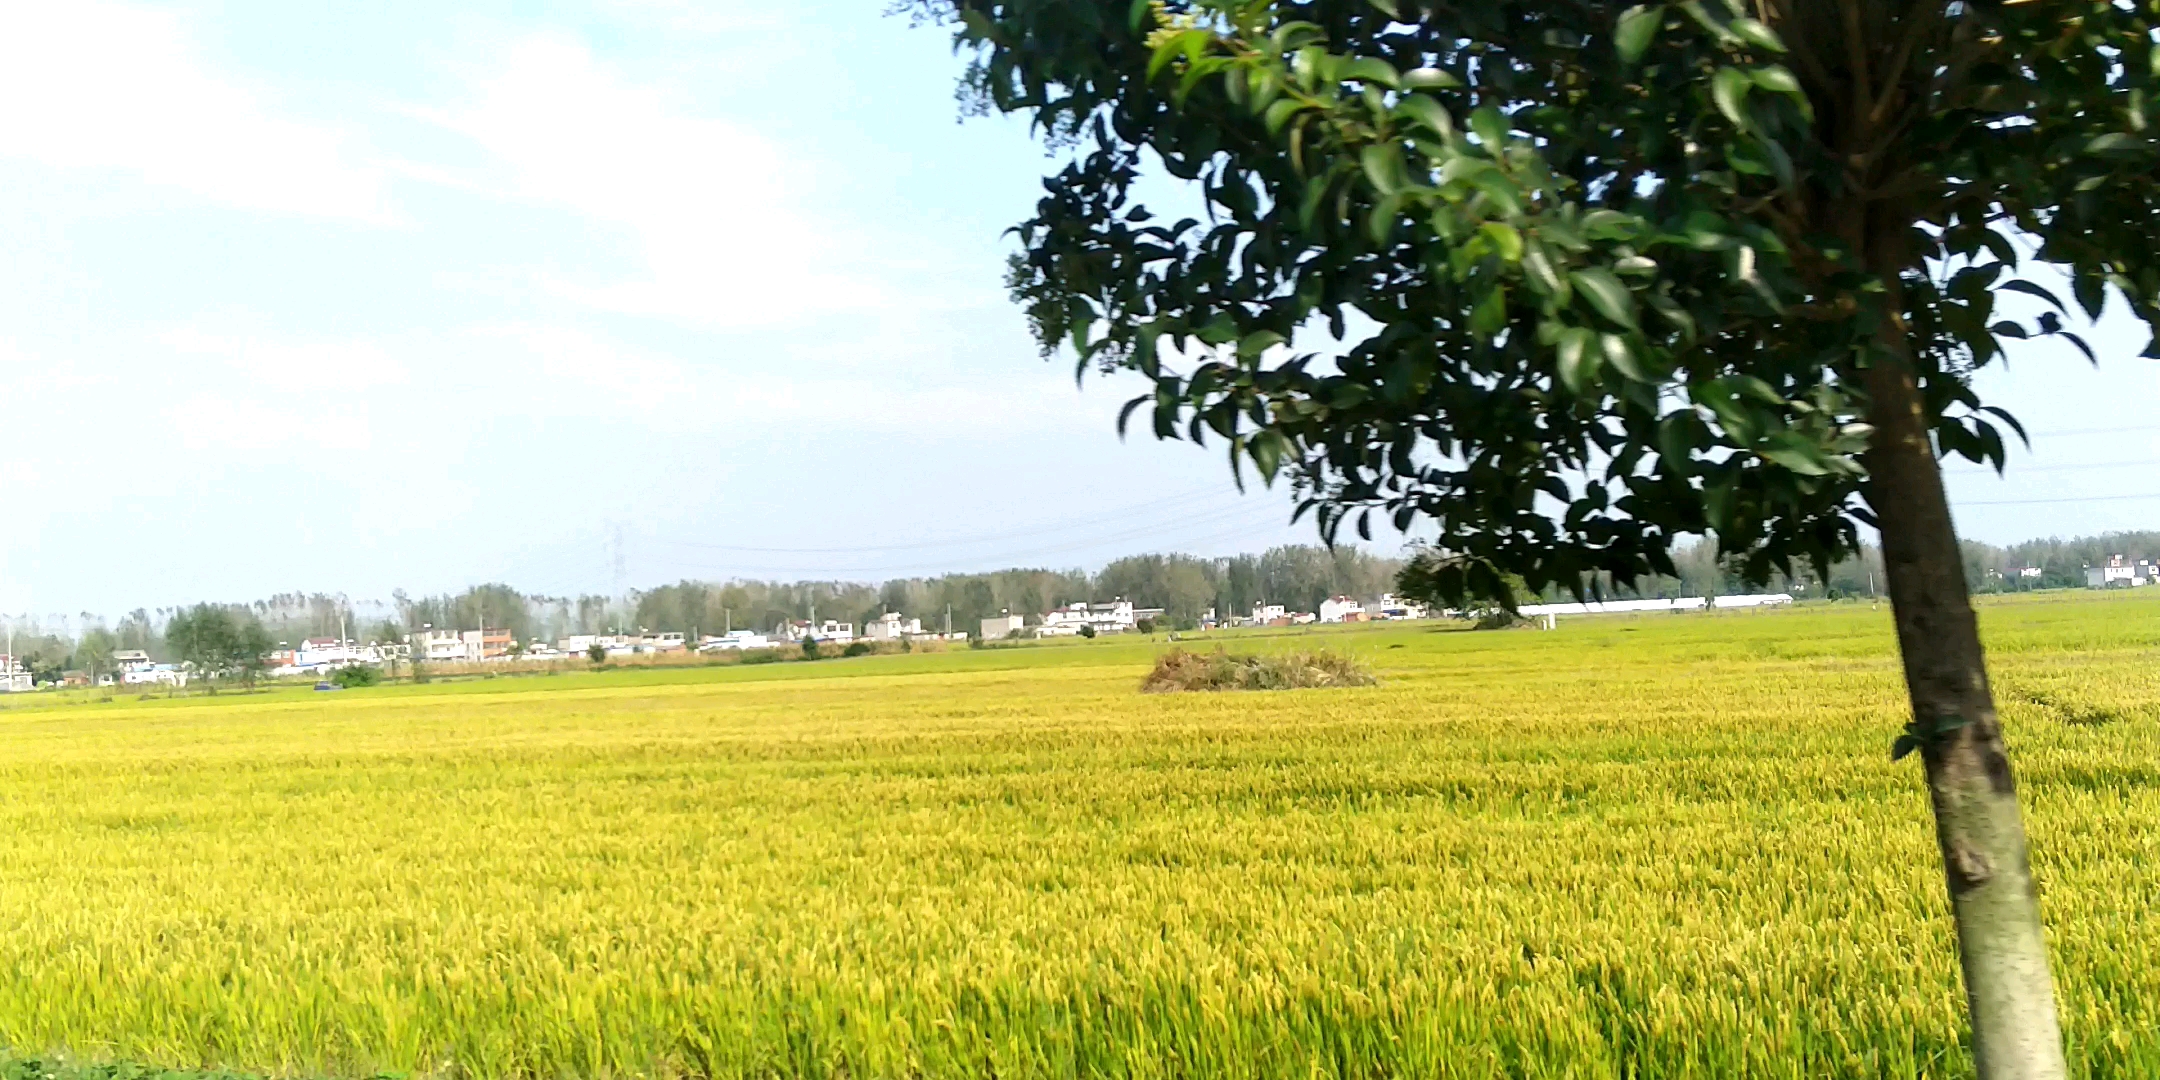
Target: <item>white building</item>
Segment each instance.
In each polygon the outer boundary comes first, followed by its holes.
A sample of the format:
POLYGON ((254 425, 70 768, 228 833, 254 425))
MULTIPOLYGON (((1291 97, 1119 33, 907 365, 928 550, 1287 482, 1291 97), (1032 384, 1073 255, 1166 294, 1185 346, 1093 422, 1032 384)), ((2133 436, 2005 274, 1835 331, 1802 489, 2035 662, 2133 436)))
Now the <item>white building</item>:
POLYGON ((1775 594, 1755 594, 1718 596, 1713 599, 1712 606, 1719 609, 1754 608, 1790 605, 1794 602, 1794 597, 1785 593, 1775 594))
POLYGON ((643 639, 629 635, 613 634, 579 634, 557 639, 556 648, 565 654, 575 656, 587 656, 591 648, 598 644, 603 650, 605 656, 626 656, 635 653, 643 644, 643 639))
POLYGON ((815 640, 822 644, 843 644, 853 641, 855 637, 854 623, 827 619, 818 624, 800 620, 790 620, 781 627, 781 637, 788 642, 800 642, 807 639, 815 640))
POLYGON ((297 668, 307 669, 356 665, 380 665, 384 659, 383 650, 375 646, 360 646, 355 643, 332 638, 314 638, 305 640, 293 652, 292 665, 297 668))
POLYGON ((8 693, 31 691, 35 689, 34 676, 18 658, 8 654, 0 654, 0 690, 8 693))
POLYGON ((748 630, 738 630, 719 637, 708 636, 701 641, 698 651, 710 653, 715 652, 765 649, 774 647, 773 640, 763 634, 748 630))
POLYGON ((1081 602, 1053 610, 1043 616, 1041 626, 1042 636, 1063 636, 1081 633, 1083 627, 1090 627, 1097 633, 1120 633, 1135 629, 1140 615, 1130 601, 1119 599, 1107 604, 1081 602))
POLYGON ((1277 604, 1255 603, 1251 617, 1251 624, 1263 626, 1272 625, 1279 620, 1288 620, 1289 613, 1285 605, 1277 604))
POLYGON ((1007 611, 999 616, 981 620, 980 630, 983 641, 993 641, 1003 639, 1015 633, 1023 631, 1025 627, 1024 617, 1007 611))
MULTIPOLYGON (((177 665, 149 663, 121 673, 121 682, 126 685, 148 685, 159 684, 184 687, 189 680, 189 673, 177 665)), ((26 683, 22 688, 28 688, 26 683)))
POLYGON ((2140 587, 2153 583, 2156 577, 2160 575, 2160 568, 2149 561, 2132 562, 2121 554, 2109 555, 2105 565, 2085 568, 2087 584, 2090 588, 2140 587))
POLYGON ((480 643, 477 632, 462 633, 452 630, 438 630, 430 628, 408 635, 407 642, 416 658, 429 662, 457 662, 476 661, 480 659, 479 647, 480 643))
POLYGON ((1322 602, 1318 612, 1318 621, 1325 623, 1337 623, 1359 621, 1365 621, 1365 610, 1360 602, 1353 598, 1343 595, 1336 595, 1322 602))
POLYGON ((1393 620, 1399 619, 1410 620, 1424 619, 1429 616, 1425 605, 1403 599, 1390 594, 1381 594, 1373 613, 1379 618, 1393 620))
POLYGON ((686 635, 681 632, 660 632, 645 635, 637 644, 645 651, 660 653, 683 651, 687 648, 686 635))
POLYGON ((904 618, 898 612, 888 612, 864 625, 864 637, 870 640, 885 641, 895 641, 924 634, 919 618, 904 618))

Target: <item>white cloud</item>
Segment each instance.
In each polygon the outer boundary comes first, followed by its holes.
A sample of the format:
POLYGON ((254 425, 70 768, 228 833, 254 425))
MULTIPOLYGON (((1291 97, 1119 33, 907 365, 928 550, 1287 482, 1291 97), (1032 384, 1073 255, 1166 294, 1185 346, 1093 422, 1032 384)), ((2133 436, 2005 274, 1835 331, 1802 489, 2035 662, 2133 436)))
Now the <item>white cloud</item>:
MULTIPOLYGON (((627 231, 642 265, 637 275, 614 281, 551 272, 544 287, 567 299, 601 310, 717 326, 771 324, 838 307, 859 310, 877 304, 876 290, 842 268, 849 256, 844 235, 797 203, 807 176, 769 137, 736 123, 692 114, 675 94, 630 80, 596 60, 583 42, 546 35, 513 44, 488 70, 471 75, 469 100, 452 108, 421 110, 418 114, 471 139, 493 158, 493 168, 450 181, 530 202, 558 206, 627 231)), ((420 169, 414 175, 449 180, 440 170, 420 169)))
POLYGON ((176 14, 93 0, 0 0, 0 144, 0 153, 68 169, 116 169, 226 205, 284 213, 375 220, 387 220, 381 170, 355 162, 339 134, 273 115, 257 91, 222 77, 203 65, 176 14))
POLYGON ((155 339, 178 354, 214 361, 223 367, 225 377, 242 386, 286 392, 311 392, 346 395, 363 388, 406 385, 412 374, 403 360, 382 346, 368 342, 286 340, 264 333, 243 316, 236 325, 221 325, 215 320, 201 319, 160 332, 155 339))

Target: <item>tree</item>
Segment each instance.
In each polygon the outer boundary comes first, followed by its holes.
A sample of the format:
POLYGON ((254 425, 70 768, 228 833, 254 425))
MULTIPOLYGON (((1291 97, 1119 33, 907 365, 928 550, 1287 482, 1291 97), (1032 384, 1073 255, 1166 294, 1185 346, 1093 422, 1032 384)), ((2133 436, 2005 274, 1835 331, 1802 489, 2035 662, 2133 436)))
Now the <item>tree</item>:
POLYGON ((586 649, 589 661, 596 666, 605 663, 607 656, 607 650, 605 646, 595 642, 586 649))
POLYGON ((238 673, 247 688, 252 689, 257 679, 268 667, 268 655, 276 646, 265 625, 251 615, 243 613, 234 618, 235 628, 230 651, 226 657, 227 668, 238 673))
POLYGON ((223 670, 224 660, 230 654, 236 634, 230 611, 222 607, 204 603, 176 612, 167 623, 164 636, 167 644, 182 663, 191 664, 204 679, 213 679, 223 670))
POLYGON ((275 646, 266 629, 250 612, 201 602, 174 615, 166 627, 166 642, 184 662, 190 663, 208 680, 237 674, 250 689, 267 664, 267 654, 275 646))
POLYGON ((2087 319, 2112 295, 2149 325, 2160 322, 2160 193, 2147 114, 2160 71, 2148 8, 2086 0, 1833 0, 1622 4, 1574 0, 1180 0, 915 0, 907 7, 956 18, 978 104, 1032 114, 1036 130, 1073 154, 1024 224, 1010 282, 1045 349, 1070 347, 1084 369, 1137 372, 1152 384, 1123 414, 1146 416, 1157 437, 1220 441, 1234 469, 1287 480, 1327 537, 1382 516, 1437 535, 1436 587, 1458 599, 1501 595, 1512 572, 1533 592, 1671 574, 1674 541, 1704 535, 1751 581, 1811 564, 1820 575, 1877 528, 1913 715, 1892 749, 1923 761, 1958 935, 1978 1068, 1984 1078, 2062 1076, 2062 1049, 2020 813, 1938 465, 1938 452, 2002 466, 2009 415, 1978 401, 1968 377, 2015 341, 2053 336, 2089 355, 2060 296, 2022 274, 2035 263, 2057 272, 2087 319), (1151 161, 1194 186, 1208 219, 1156 220, 1134 187, 1151 161))
POLYGON ((75 647, 75 664, 89 675, 92 683, 96 684, 100 677, 115 670, 114 655, 118 648, 118 640, 112 632, 101 627, 95 627, 84 632, 75 647))

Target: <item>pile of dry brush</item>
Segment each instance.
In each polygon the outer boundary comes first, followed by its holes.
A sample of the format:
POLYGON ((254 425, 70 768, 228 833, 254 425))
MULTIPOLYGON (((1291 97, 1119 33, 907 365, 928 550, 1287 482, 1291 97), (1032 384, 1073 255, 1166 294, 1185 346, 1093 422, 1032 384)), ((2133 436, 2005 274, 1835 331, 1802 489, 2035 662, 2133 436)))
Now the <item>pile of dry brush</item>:
POLYGON ((1163 655, 1141 684, 1142 693, 1161 693, 1195 691, 1256 690, 1367 686, 1376 685, 1378 681, 1364 666, 1352 658, 1324 650, 1255 655, 1231 654, 1219 649, 1210 654, 1174 649, 1163 655))

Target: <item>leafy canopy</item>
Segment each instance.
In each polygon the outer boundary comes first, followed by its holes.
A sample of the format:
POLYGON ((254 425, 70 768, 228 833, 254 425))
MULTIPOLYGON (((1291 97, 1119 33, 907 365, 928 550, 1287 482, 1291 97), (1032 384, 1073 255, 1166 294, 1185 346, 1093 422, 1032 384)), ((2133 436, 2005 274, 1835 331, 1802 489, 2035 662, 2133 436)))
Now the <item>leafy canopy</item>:
POLYGON ((1909 369, 1940 450, 2001 466, 2008 415, 1977 400, 1969 376, 2013 339, 2069 333, 2063 300, 2019 274, 2035 262, 2056 268, 2087 318, 2114 292, 2150 324, 2160 316, 2150 106, 2155 77, 2154 2, 1706 0, 1627 6, 1583 0, 913 0, 905 7, 958 20, 957 41, 975 57, 968 82, 985 106, 1031 113, 1039 133, 1071 153, 1026 223, 1010 281, 1046 352, 1071 347, 1082 369, 1137 371, 1154 385, 1124 413, 1149 415, 1158 437, 1220 441, 1269 481, 1285 471, 1329 538, 1350 521, 1368 537, 1372 514, 1437 525, 1443 594, 1501 596, 1510 570, 1532 589, 1673 571, 1666 549, 1681 534, 1710 533, 1756 577, 1844 554, 1869 520, 1865 368, 1890 363, 1909 369), (1135 185, 1156 164, 1196 189, 1206 212, 1170 222, 1141 204, 1135 185), (2031 295, 2017 319, 1995 309, 2005 289, 2031 295))

